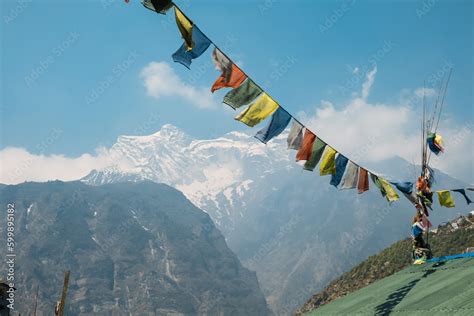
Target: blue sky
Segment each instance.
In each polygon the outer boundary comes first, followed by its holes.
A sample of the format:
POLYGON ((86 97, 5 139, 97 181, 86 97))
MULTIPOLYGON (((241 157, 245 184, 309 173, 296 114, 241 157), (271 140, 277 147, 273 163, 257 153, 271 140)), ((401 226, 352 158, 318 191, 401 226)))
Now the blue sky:
MULTIPOLYGON (((206 110, 179 96, 154 98, 148 94, 140 73, 151 62, 167 62, 183 82, 202 88, 209 88, 219 73, 209 66, 210 49, 199 59, 194 61, 191 71, 171 61, 171 55, 182 43, 171 12, 166 16, 156 14, 143 8, 138 0, 131 0, 128 5, 121 1, 68 1, 2 1, 2 68, 1 149, 8 147, 23 148, 34 154, 60 154, 73 157, 86 153, 93 153, 98 146, 111 146, 119 135, 150 134, 157 131, 164 123, 170 123, 197 137, 214 137, 233 130, 248 129, 232 119, 230 111, 223 104, 206 110), (42 146, 55 130, 60 130, 62 135, 46 146, 42 146)), ((445 116, 452 125, 472 124, 474 120, 473 105, 473 1, 293 1, 285 0, 229 1, 177 1, 183 9, 208 36, 221 46, 231 37, 232 42, 226 52, 257 82, 264 86, 270 94, 292 113, 314 113, 323 100, 329 100, 336 110, 341 110, 363 83, 366 72, 372 69, 376 60, 377 75, 367 100, 373 103, 393 104, 406 93, 422 86, 424 80, 431 86, 437 73, 450 64, 454 68, 447 99, 445 116)), ((215 97, 217 104, 224 92, 219 91, 215 97)))

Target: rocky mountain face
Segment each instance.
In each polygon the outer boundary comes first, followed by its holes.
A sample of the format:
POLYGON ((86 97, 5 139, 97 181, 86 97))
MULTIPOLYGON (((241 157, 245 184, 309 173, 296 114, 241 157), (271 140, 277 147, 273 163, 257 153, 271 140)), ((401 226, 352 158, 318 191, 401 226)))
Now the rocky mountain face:
MULTIPOLYGON (((25 183, 1 188, 0 197, 2 205, 15 203, 16 268, 15 272, 16 302, 15 308, 22 314, 31 315, 36 291, 39 286, 39 301, 38 310, 45 315, 52 315, 61 291, 64 271, 70 270, 71 274, 66 311, 66 315, 266 315, 270 313, 258 284, 255 273, 244 268, 230 249, 208 215, 193 205, 178 191, 166 185, 149 182, 127 182, 94 187, 78 182, 67 183, 56 181, 45 183, 25 183)), ((0 239, 3 254, 6 250, 5 232, 0 239)), ((0 227, 6 228, 6 216, 1 216, 0 227)), ((1 265, 1 273, 5 276, 5 265, 1 265)))
MULTIPOLYGON (((365 258, 409 234, 410 230, 410 219, 414 212, 413 208, 402 196, 400 201, 389 205, 371 182, 371 191, 360 195, 352 190, 339 190, 329 185, 329 177, 320 177, 318 172, 303 171, 300 165, 294 162, 295 151, 287 151, 285 135, 280 136, 265 145, 244 133, 232 132, 216 139, 204 140, 193 139, 172 125, 166 125, 158 132, 149 136, 122 136, 111 149, 112 155, 111 167, 93 172, 82 180, 89 184, 100 184, 119 181, 124 178, 144 178, 168 184, 181 190, 192 202, 210 215, 225 237, 230 248, 235 252, 246 267, 257 272, 258 279, 269 304, 276 314, 287 315, 295 311, 314 293, 324 288, 327 283, 365 258)), ((372 163, 367 166, 380 174, 397 175, 401 180, 414 179, 419 169, 400 158, 394 158, 377 164, 372 163)), ((458 206, 454 209, 440 209, 437 205, 430 219, 435 225, 452 217, 454 213, 464 213, 468 210, 460 196, 458 206)), ((441 188, 464 187, 463 183, 437 171, 437 186, 441 188)))

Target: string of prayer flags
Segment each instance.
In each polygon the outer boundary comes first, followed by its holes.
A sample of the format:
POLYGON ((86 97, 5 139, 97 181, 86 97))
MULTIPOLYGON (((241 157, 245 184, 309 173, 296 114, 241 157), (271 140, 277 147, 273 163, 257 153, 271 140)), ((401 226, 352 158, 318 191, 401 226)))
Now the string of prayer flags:
POLYGON ((443 190, 441 191, 437 191, 438 199, 441 206, 444 206, 450 208, 455 207, 454 199, 453 199, 451 194, 449 190, 443 190))
POLYGON ((455 190, 451 190, 451 191, 460 193, 465 198, 466 202, 468 205, 472 203, 473 203, 467 195, 464 189, 453 189, 455 190))
POLYGON ((166 12, 170 9, 172 5, 172 1, 170 0, 142 0, 142 5, 146 8, 161 14, 166 14, 166 12))
POLYGON ((337 152, 331 147, 326 145, 326 149, 323 155, 322 160, 320 166, 320 175, 322 176, 326 175, 335 174, 336 173, 336 169, 335 158, 337 152))
POLYGON ((428 133, 427 138, 427 142, 430 149, 434 154, 438 155, 440 152, 444 152, 443 143, 441 135, 440 135, 433 133, 428 133))
POLYGON ((279 107, 272 116, 271 120, 268 125, 256 133, 255 137, 265 144, 270 140, 280 134, 288 125, 291 119, 290 115, 287 111, 280 107, 279 107))
POLYGON ((337 187, 340 183, 344 174, 344 172, 348 163, 348 158, 339 153, 336 158, 335 162, 336 166, 336 173, 331 176, 331 179, 330 184, 336 187, 337 189, 337 187))
POLYGON ((224 97, 223 102, 231 107, 235 109, 250 103, 258 97, 263 91, 263 90, 254 83, 255 82, 248 77, 241 85, 234 89, 228 92, 224 97))
MULTIPOLYGON (((298 150, 296 157, 296 161, 305 160, 304 169, 313 171, 319 162, 320 175, 331 175, 331 185, 345 189, 357 188, 359 194, 369 190, 369 175, 384 197, 390 202, 400 199, 397 193, 388 181, 373 174, 353 162, 320 139, 312 132, 295 119, 250 78, 220 50, 215 45, 212 55, 215 66, 221 73, 214 83, 211 88, 212 92, 225 87, 234 88, 225 95, 223 102, 236 109, 248 104, 249 106, 234 118, 251 127, 256 125, 271 115, 271 121, 254 136, 264 143, 266 143, 283 132, 293 118, 293 122, 287 139, 288 149, 298 150)), ((213 42, 170 0, 141 0, 144 7, 164 15, 174 5, 175 20, 184 42, 172 56, 174 61, 182 64, 189 69, 192 61, 202 55, 213 42)), ((455 207, 454 200, 450 192, 457 192, 463 196, 468 204, 474 202, 466 195, 466 190, 474 191, 473 187, 462 189, 437 191, 440 206, 455 207)), ((435 133, 427 133, 427 144, 433 153, 438 154, 444 151, 442 137, 435 133)), ((415 204, 417 197, 413 189, 414 184, 410 182, 392 182, 392 184, 410 200, 415 204)), ((427 171, 433 172, 427 167, 427 171)))
POLYGON ((288 149, 299 150, 302 144, 303 136, 303 130, 304 128, 302 124, 295 120, 294 119, 289 133, 287 139, 288 149))
POLYGON ((345 175, 342 181, 342 183, 340 189, 352 189, 357 187, 358 179, 358 166, 351 161, 349 159, 346 169, 345 175))
POLYGON ((368 171, 365 169, 361 167, 359 167, 359 175, 358 184, 357 189, 358 187, 358 193, 360 194, 364 192, 369 190, 368 171))
POLYGON ((219 89, 226 87, 238 88, 243 82, 247 77, 240 68, 231 61, 216 47, 213 51, 212 55, 216 68, 222 72, 215 82, 211 88, 211 93, 219 89))
POLYGON ((296 157, 296 161, 304 160, 306 161, 310 159, 312 154, 312 147, 316 137, 317 136, 308 129, 305 129, 304 134, 303 140, 302 141, 301 146, 298 151, 296 157))
POLYGON ((189 69, 192 63, 192 59, 196 59, 204 53, 211 44, 210 40, 202 33, 198 27, 194 25, 192 32, 192 35, 194 46, 191 50, 187 49, 186 43, 183 43, 181 47, 172 55, 173 60, 183 65, 189 69))
POLYGON ((326 145, 320 138, 316 137, 313 143, 312 147, 312 151, 310 159, 306 161, 304 165, 304 169, 312 172, 320 160, 322 156, 325 149, 326 145))
POLYGON ((386 195, 387 196, 385 196, 388 201, 391 202, 398 200, 399 200, 399 196, 391 185, 388 181, 384 179, 379 177, 378 179, 383 188, 386 195))
POLYGON ((186 50, 192 50, 194 46, 194 43, 192 38, 193 34, 193 23, 184 15, 182 11, 175 6, 175 15, 176 23, 181 34, 185 42, 185 46, 186 50))
POLYGON ((269 116, 278 109, 279 105, 266 93, 263 93, 260 97, 245 110, 235 117, 235 119, 251 127, 256 125, 269 116))

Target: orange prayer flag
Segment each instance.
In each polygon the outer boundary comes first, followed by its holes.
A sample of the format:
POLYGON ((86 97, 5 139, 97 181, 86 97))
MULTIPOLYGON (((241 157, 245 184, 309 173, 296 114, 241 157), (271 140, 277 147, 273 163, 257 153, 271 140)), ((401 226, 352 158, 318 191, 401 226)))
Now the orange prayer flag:
POLYGON ((231 69, 230 75, 226 76, 223 72, 218 78, 213 85, 211 89, 211 93, 219 89, 226 87, 236 88, 240 86, 242 83, 247 77, 235 64, 232 64, 231 69))
POLYGON ((303 140, 300 148, 298 152, 297 151, 296 159, 297 161, 302 160, 306 160, 306 161, 310 160, 310 159, 312 155, 312 150, 313 144, 316 138, 316 135, 309 130, 305 129, 303 140))

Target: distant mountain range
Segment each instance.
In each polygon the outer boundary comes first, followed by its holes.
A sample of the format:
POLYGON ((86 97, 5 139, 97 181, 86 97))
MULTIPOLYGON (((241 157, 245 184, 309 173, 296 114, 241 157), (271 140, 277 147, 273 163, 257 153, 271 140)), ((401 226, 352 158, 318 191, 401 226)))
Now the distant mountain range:
MULTIPOLYGON (((281 135, 265 145, 245 133, 233 132, 215 139, 205 140, 193 139, 172 125, 165 125, 157 133, 147 136, 121 136, 111 149, 113 159, 109 168, 92 172, 81 181, 93 185, 130 180, 135 181, 147 179, 168 184, 180 190, 196 205, 208 213, 222 232, 231 248, 248 268, 256 271, 260 284, 268 302, 276 314, 288 315, 302 305, 311 295, 324 287, 331 279, 345 271, 371 254, 376 253, 393 242, 408 235, 413 208, 404 198, 390 206, 371 182, 371 191, 359 195, 353 190, 339 190, 329 185, 329 177, 320 177, 318 172, 303 171, 300 165, 294 162, 295 151, 287 151, 285 135, 281 135)), ((388 177, 395 174, 400 180, 415 179, 419 169, 401 158, 393 158, 379 163, 370 163, 368 167, 388 177)), ((468 210, 461 196, 456 209, 441 209, 436 205, 431 218, 435 225, 468 210)), ((436 170, 437 186, 444 188, 465 187, 465 184, 436 170)))
MULTIPOLYGON (((62 289, 64 270, 71 270, 71 275, 65 315, 266 315, 270 313, 254 273, 243 267, 235 255, 227 246, 224 238, 214 225, 210 217, 192 204, 178 191, 166 185, 149 182, 109 184, 95 187, 78 182, 65 182, 55 181, 44 183, 28 183, 0 187, 0 199, 2 204, 15 203, 16 268, 15 273, 16 301, 15 309, 23 315, 32 315, 36 292, 39 287, 38 315, 53 315, 55 306, 62 289)), ((1 251, 5 254, 6 234, 0 234, 1 251)), ((6 227, 6 216, 0 216, 0 227, 6 227)), ((1 276, 6 275, 7 265, 0 265, 1 276)))

